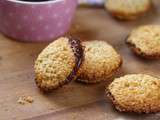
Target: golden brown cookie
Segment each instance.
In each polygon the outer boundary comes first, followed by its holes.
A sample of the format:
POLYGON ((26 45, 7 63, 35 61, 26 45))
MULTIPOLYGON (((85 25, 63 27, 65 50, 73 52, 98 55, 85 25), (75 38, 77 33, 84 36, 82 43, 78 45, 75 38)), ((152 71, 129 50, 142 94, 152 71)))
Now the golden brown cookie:
POLYGON ((79 72, 78 81, 80 81, 86 83, 95 83, 100 82, 106 80, 114 74, 120 67, 122 63, 122 61, 121 57, 112 46, 107 43, 103 41, 94 40, 94 41, 83 42, 83 46, 85 46, 84 55, 84 60, 81 67, 80 68, 79 72))
POLYGON ((126 43, 130 46, 134 53, 136 53, 136 54, 145 58, 149 58, 153 59, 156 58, 160 58, 160 25, 148 25, 144 26, 141 26, 133 30, 128 37, 126 41, 126 43))
POLYGON ((160 78, 157 78, 149 75, 141 74, 131 74, 123 77, 117 78, 106 88, 107 96, 111 99, 117 110, 121 111, 122 112, 127 112, 146 113, 151 113, 160 112, 160 78))
POLYGON ((152 4, 151 0, 106 0, 105 6, 108 11, 115 17, 121 19, 127 20, 131 20, 135 19, 140 16, 146 12, 151 8, 152 4))
POLYGON ((34 65, 35 70, 35 74, 36 78, 35 79, 38 87, 43 91, 50 91, 59 87, 63 86, 63 85, 68 83, 77 77, 76 76, 76 75, 81 64, 83 60, 83 49, 80 41, 76 39, 62 37, 52 43, 43 50, 38 57, 35 63, 35 67, 34 65))

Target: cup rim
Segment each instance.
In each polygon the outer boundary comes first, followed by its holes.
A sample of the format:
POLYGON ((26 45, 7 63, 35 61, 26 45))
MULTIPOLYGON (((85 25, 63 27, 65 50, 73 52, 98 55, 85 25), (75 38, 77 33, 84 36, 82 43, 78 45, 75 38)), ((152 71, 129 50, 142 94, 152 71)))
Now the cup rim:
POLYGON ((35 2, 29 2, 25 1, 13 0, 7 0, 7 1, 16 3, 21 4, 27 4, 32 5, 37 4, 35 5, 46 4, 55 3, 65 1, 67 0, 53 0, 49 1, 35 2))

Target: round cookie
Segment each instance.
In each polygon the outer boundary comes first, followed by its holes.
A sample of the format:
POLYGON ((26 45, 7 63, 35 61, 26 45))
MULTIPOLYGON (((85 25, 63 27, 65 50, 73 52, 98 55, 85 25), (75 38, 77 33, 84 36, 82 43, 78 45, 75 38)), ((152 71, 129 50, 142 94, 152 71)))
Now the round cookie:
POLYGON ((35 80, 38 87, 43 91, 50 91, 59 87, 63 86, 63 85, 68 83, 77 77, 76 76, 76 75, 81 64, 83 60, 83 49, 80 41, 76 39, 62 37, 52 43, 43 50, 38 57, 35 63, 35 67, 34 65, 35 71, 35 76, 36 76, 35 80))
POLYGON ((83 42, 83 46, 85 46, 84 53, 85 53, 84 58, 84 60, 80 68, 78 78, 77 80, 86 83, 95 83, 103 81, 107 79, 113 75, 120 67, 122 63, 122 61, 121 57, 115 50, 112 46, 107 43, 103 41, 94 40, 94 41, 83 42))
POLYGON ((114 17, 125 20, 131 20, 135 19, 146 12, 151 8, 152 4, 151 0, 106 0, 105 6, 106 8, 114 17))
POLYGON ((130 47, 133 51, 133 52, 142 57, 147 58, 153 59, 160 58, 160 25, 147 25, 145 26, 141 26, 131 32, 126 41, 126 42, 130 47))
POLYGON ((131 74, 123 77, 117 78, 110 84, 106 91, 107 92, 107 96, 111 99, 117 110, 121 111, 122 112, 127 112, 146 113, 151 113, 160 112, 160 79, 149 75, 141 74, 131 74))

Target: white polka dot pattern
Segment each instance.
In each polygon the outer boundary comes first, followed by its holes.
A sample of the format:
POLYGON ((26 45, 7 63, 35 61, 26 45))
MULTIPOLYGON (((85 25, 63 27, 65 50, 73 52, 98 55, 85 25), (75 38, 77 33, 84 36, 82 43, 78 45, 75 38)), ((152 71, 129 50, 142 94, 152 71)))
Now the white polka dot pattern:
POLYGON ((55 2, 48 4, 22 4, 18 4, 18 2, 13 2, 11 3, 10 1, 2 2, 2 11, 0 11, 2 15, 5 14, 5 16, 1 21, 2 32, 8 36, 13 37, 14 39, 26 41, 45 41, 53 39, 58 37, 64 34, 68 29, 71 23, 77 4, 77 0, 62 0, 64 1, 55 2))

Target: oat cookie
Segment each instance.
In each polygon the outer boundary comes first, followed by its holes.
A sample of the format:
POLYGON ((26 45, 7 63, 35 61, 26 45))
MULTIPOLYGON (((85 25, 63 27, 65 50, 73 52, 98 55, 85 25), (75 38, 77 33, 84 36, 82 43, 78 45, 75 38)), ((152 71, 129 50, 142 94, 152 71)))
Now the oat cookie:
POLYGON ((83 46, 85 46, 84 54, 85 52, 84 60, 81 67, 80 68, 79 72, 78 81, 80 81, 86 83, 95 83, 100 82, 106 80, 114 74, 120 67, 122 63, 122 61, 121 57, 112 46, 107 43, 103 41, 93 40, 94 41, 83 42, 83 46))
POLYGON ((106 0, 105 6, 108 11, 115 17, 120 18, 118 19, 131 20, 135 19, 146 12, 151 8, 152 4, 151 0, 106 0))
POLYGON ((149 58, 153 59, 156 58, 160 58, 160 25, 144 25, 146 26, 141 26, 133 30, 128 37, 126 41, 126 42, 136 54, 145 58, 149 58))
POLYGON ((149 75, 141 74, 129 74, 131 75, 126 75, 123 77, 117 78, 106 88, 107 95, 112 101, 116 108, 118 110, 122 112, 127 112, 146 113, 151 113, 160 112, 160 78, 157 78, 149 75))
POLYGON ((52 43, 43 50, 38 57, 35 63, 35 74, 36 78, 35 79, 37 86, 43 91, 50 91, 59 87, 63 86, 63 85, 68 83, 77 77, 76 76, 76 75, 81 64, 83 60, 83 49, 80 41, 76 39, 62 37, 52 43))

